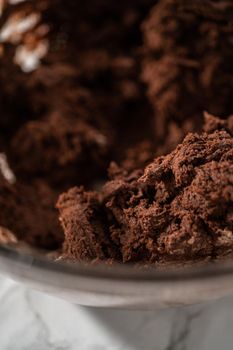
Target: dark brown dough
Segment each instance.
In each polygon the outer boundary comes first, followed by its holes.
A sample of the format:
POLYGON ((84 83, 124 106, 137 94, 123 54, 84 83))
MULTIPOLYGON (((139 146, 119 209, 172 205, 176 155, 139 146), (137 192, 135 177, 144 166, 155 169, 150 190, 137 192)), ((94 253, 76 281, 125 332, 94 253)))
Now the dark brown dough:
POLYGON ((63 258, 82 261, 132 262, 160 264, 170 260, 214 259, 232 250, 232 159, 233 117, 226 117, 233 113, 233 6, 230 0, 138 0, 134 1, 92 0, 85 2, 69 0, 27 0, 12 4, 5 0, 0 21, 0 153, 5 153, 17 180, 11 185, 2 177, 0 181, 0 225, 14 232, 19 240, 23 240, 37 247, 50 249, 61 248, 63 258), (10 20, 15 26, 9 32, 5 27, 10 20), (17 22, 26 19, 26 26, 17 28, 17 22), (62 227, 57 222, 59 213, 62 227), (53 208, 58 197, 57 209, 53 208), (33 52, 40 56, 32 58, 33 52))
POLYGON ((76 181, 81 181, 88 184, 88 180, 99 177, 107 165, 107 155, 110 145, 107 136, 102 133, 84 121, 73 118, 63 118, 58 114, 53 114, 43 120, 33 121, 29 122, 16 133, 11 145, 11 163, 14 164, 14 169, 16 173, 23 178, 23 174, 35 176, 42 176, 46 177, 47 181, 61 187, 76 181))
MULTIPOLYGON (((233 138, 226 130, 216 130, 209 134, 188 134, 184 140, 171 154, 157 158, 142 171, 127 172, 112 165, 111 172, 113 179, 105 184, 101 193, 85 192, 81 189, 74 189, 59 198, 58 207, 65 234, 64 254, 72 259, 81 258, 87 260, 95 258, 106 259, 113 256, 99 252, 97 242, 103 242, 98 238, 106 235, 115 247, 114 251, 120 252, 122 262, 135 262, 154 263, 170 259, 183 260, 206 258, 212 259, 221 253, 233 248, 233 138), (94 198, 94 201, 84 201, 83 198, 94 198), (90 233, 95 243, 90 243, 89 239, 90 233), (88 256, 88 247, 93 250, 88 256), (82 248, 86 255, 82 257, 82 248)), ((206 129, 211 120, 206 120, 206 129)))
POLYGON ((33 181, 29 184, 24 183, 10 184, 1 176, 0 179, 0 226, 9 229, 18 239, 26 242, 36 247, 46 249, 58 249, 63 241, 63 234, 58 219, 56 211, 54 207, 57 195, 44 181, 33 181))
POLYGON ((161 143, 161 153, 171 151, 181 141, 188 131, 200 131, 202 124, 202 112, 206 110, 215 115, 225 117, 232 113, 233 107, 233 91, 231 87, 233 83, 233 68, 232 64, 233 56, 233 4, 229 1, 198 1, 160 0, 153 8, 142 26, 144 37, 142 78, 147 84, 147 93, 155 114, 155 132, 161 143))

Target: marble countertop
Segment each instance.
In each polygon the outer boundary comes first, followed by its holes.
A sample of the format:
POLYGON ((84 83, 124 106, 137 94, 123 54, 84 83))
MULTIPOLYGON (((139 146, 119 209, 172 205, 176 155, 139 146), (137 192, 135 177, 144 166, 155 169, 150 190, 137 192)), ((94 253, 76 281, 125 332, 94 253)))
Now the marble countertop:
POLYGON ((7 350, 143 350, 229 350, 233 350, 233 296, 213 303, 177 309, 154 311, 124 311, 105 309, 94 309, 70 304, 66 302, 26 288, 0 276, 0 350, 7 350))

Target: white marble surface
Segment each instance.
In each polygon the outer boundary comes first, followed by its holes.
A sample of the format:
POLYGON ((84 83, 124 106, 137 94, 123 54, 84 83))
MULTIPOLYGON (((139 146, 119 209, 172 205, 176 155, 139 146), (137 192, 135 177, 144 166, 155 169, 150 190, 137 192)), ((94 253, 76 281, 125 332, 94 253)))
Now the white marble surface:
POLYGON ((125 311, 101 309, 93 309, 74 305, 28 289, 0 276, 0 350, 137 350, 226 350, 233 350, 233 296, 223 300, 209 304, 181 309, 166 310, 153 312, 135 311, 125 311))

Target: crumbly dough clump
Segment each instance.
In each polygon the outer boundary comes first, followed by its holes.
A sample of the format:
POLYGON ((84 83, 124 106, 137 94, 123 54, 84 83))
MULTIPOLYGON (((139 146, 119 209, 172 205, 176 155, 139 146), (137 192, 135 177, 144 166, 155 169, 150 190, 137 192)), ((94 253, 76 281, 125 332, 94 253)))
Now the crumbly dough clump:
MULTIPOLYGON (((231 126, 228 133, 224 128, 224 123, 212 116, 206 115, 206 129, 213 129, 213 118, 218 129, 210 133, 194 134, 188 134, 182 143, 170 154, 157 158, 145 168, 144 172, 140 170, 128 173, 112 163, 111 172, 114 178, 106 183, 101 193, 91 192, 85 192, 83 188, 74 188, 61 196, 57 205, 65 235, 64 253, 66 257, 73 259, 102 259, 117 258, 124 262, 148 262, 153 263, 170 259, 183 260, 205 258, 212 258, 233 248, 233 137, 229 132, 233 130, 231 126)), ((230 119, 225 124, 230 124, 230 119)))

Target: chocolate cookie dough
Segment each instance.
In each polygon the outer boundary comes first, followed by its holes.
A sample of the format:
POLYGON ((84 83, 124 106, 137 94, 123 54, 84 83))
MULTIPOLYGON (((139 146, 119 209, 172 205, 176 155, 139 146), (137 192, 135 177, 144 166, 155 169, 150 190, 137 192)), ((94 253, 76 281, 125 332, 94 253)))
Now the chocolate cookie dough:
POLYGON ((143 23, 142 27, 144 38, 142 72, 141 76, 147 85, 147 94, 155 113, 155 127, 156 135, 160 140, 162 147, 161 152, 166 152, 171 150, 181 141, 188 131, 200 131, 202 123, 202 111, 206 110, 218 116, 225 117, 233 111, 233 68, 232 64, 233 56, 232 42, 233 38, 233 3, 229 1, 204 1, 160 0, 152 9, 148 17, 143 23))
POLYGON ((87 183, 87 180, 92 178, 94 172, 97 177, 102 170, 107 166, 106 155, 110 146, 107 136, 85 122, 81 120, 80 121, 73 118, 64 118, 59 114, 53 114, 44 119, 29 122, 16 133, 11 145, 11 163, 15 164, 14 171, 22 176, 25 174, 35 176, 45 176, 50 183, 64 185, 75 179, 87 183))
POLYGON ((0 178, 0 226, 6 228, 16 235, 19 240, 22 240, 36 247, 46 249, 56 249, 60 247, 63 241, 63 237, 56 211, 54 207, 57 195, 47 184, 45 181, 35 180, 28 184, 18 182, 14 184, 10 184, 2 175, 0 178))
MULTIPOLYGON (((198 259, 202 257, 212 258, 233 248, 233 157, 233 138, 226 130, 216 130, 209 134, 188 134, 182 143, 171 154, 157 158, 145 168, 144 173, 140 170, 128 173, 113 170, 113 179, 105 184, 101 193, 89 192, 84 192, 82 188, 75 188, 60 197, 57 205, 65 234, 64 255, 72 259, 107 259, 114 256, 106 247, 110 242, 115 254, 122 262, 148 262, 152 263, 172 259, 181 260, 198 259), (106 236, 107 240, 102 238, 106 236)), ((210 128, 208 119, 206 129, 210 128)))
POLYGON ((24 241, 37 248, 60 251, 62 258, 74 261, 95 261, 151 264, 155 265, 170 261, 214 260, 233 251, 233 125, 233 100, 233 6, 230 0, 208 0, 191 2, 187 0, 142 0, 118 2, 111 0, 90 0, 86 3, 70 0, 27 0, 16 2, 0 1, 0 61, 2 68, 0 72, 0 228, 14 234, 19 241, 24 241), (5 168, 1 166, 2 155, 5 159, 5 168))

